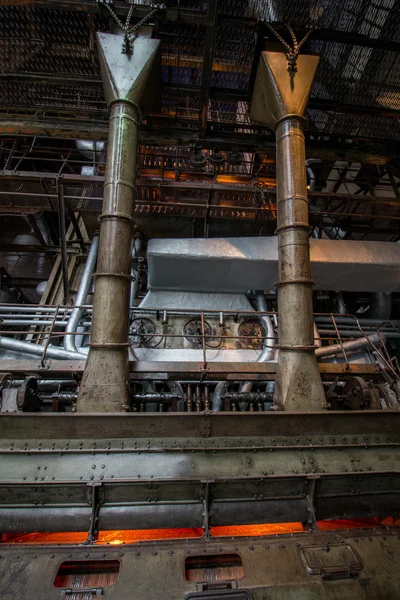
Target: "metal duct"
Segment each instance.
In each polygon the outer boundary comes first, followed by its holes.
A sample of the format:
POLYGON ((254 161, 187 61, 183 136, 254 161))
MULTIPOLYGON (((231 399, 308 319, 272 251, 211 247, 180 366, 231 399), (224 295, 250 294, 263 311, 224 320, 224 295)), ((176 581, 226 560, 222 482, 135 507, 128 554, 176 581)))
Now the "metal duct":
MULTIPOLYGON (((267 237, 231 238, 150 239, 147 249, 148 271, 148 287, 151 292, 162 290, 177 290, 177 292, 192 292, 243 293, 250 289, 272 289, 278 277, 278 245, 276 235, 267 237)), ((310 239, 311 277, 316 281, 315 289, 328 291, 337 290, 355 292, 400 292, 400 243, 346 240, 310 239)), ((337 312, 342 312, 343 307, 337 312)))
POLYGON ((131 273, 132 279, 130 295, 130 306, 133 307, 138 289, 138 283, 139 274, 137 269, 138 267, 138 259, 140 251, 142 246, 142 242, 140 237, 137 237, 134 241, 132 255, 132 260, 131 273))
MULTIPOLYGON (((39 356, 43 356, 45 348, 43 345, 23 341, 3 336, 0 336, 0 348, 13 351, 39 356)), ((77 352, 70 352, 61 348, 49 345, 46 350, 45 356, 49 359, 70 360, 85 360, 86 356, 77 352)))
POLYGON ((275 402, 287 411, 303 410, 314 411, 321 410, 325 404, 325 396, 315 354, 312 301, 312 282, 311 278, 308 209, 306 178, 304 126, 304 113, 319 60, 317 56, 298 56, 296 71, 288 69, 287 59, 283 53, 263 52, 259 65, 255 85, 251 111, 253 119, 276 129, 277 175, 278 293, 280 350, 279 355, 275 389, 275 402))
POLYGON ((79 322, 83 313, 83 308, 78 308, 85 304, 90 288, 97 259, 99 240, 98 234, 93 237, 90 249, 81 279, 75 301, 77 307, 73 309, 68 321, 66 328, 66 333, 71 335, 66 335, 64 338, 64 348, 69 351, 73 352, 77 352, 76 337, 74 334, 77 330, 79 322))
MULTIPOLYGON (((264 347, 256 361, 258 362, 267 362, 273 360, 275 353, 275 333, 273 325, 271 319, 268 315, 263 315, 259 318, 264 328, 266 337, 263 344, 264 347)), ((262 312, 268 312, 268 308, 264 293, 259 291, 258 291, 256 295, 256 303, 257 311, 262 312)))
POLYGON ((346 342, 338 343, 326 346, 318 347, 315 353, 319 358, 325 358, 340 355, 344 356, 350 354, 363 350, 373 344, 375 347, 380 348, 386 339, 386 336, 378 333, 373 333, 366 338, 364 337, 357 340, 353 340, 346 342))
POLYGON ((370 306, 368 312, 368 316, 371 318, 386 320, 390 318, 392 309, 392 302, 391 293, 379 292, 378 293, 372 294, 370 306))
POLYGON ((98 412, 123 411, 128 404, 128 346, 129 306, 131 282, 131 264, 133 236, 138 127, 141 109, 152 110, 160 81, 159 64, 159 51, 160 41, 145 37, 137 37, 134 42, 133 54, 121 53, 123 37, 117 35, 98 33, 99 56, 106 99, 111 111, 101 224, 98 263, 94 299, 90 349, 77 402, 77 410, 83 412, 98 412))

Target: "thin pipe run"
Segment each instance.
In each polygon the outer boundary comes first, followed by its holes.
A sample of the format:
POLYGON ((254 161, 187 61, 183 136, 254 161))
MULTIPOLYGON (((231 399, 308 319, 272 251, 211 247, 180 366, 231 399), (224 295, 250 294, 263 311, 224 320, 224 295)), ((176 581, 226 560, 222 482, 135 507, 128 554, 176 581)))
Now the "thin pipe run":
POLYGON ((66 234, 65 206, 64 195, 64 188, 62 183, 58 183, 57 189, 58 197, 58 210, 59 232, 60 238, 61 260, 62 271, 63 291, 63 299, 65 305, 68 302, 69 296, 69 288, 68 265, 67 251, 66 234))

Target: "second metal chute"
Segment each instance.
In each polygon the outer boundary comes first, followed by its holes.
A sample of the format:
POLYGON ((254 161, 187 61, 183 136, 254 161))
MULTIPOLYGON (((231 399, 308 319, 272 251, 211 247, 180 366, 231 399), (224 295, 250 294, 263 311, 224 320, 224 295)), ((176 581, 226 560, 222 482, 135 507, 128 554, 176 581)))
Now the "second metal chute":
POLYGON ((278 289, 279 335, 280 349, 275 390, 275 402, 286 411, 317 411, 325 407, 325 397, 315 353, 313 326, 312 285, 310 270, 310 258, 308 204, 306 181, 304 115, 319 58, 314 56, 299 56, 297 60, 297 70, 288 70, 287 59, 283 53, 262 52, 256 80, 251 110, 252 118, 274 128, 276 132, 277 176, 278 289))

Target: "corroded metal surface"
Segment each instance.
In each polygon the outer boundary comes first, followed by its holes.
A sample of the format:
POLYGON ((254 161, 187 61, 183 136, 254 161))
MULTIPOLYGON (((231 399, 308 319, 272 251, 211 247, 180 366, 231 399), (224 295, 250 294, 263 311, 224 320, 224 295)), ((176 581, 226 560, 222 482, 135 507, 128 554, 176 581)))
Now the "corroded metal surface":
POLYGON ((5 531, 89 531, 94 503, 98 530, 180 527, 202 527, 262 523, 303 522, 313 529, 316 520, 397 516, 400 490, 399 454, 400 446, 399 411, 346 411, 331 413, 181 413, 112 415, 56 414, 32 415, 4 414, 0 416, 0 451, 2 467, 0 481, 0 530, 5 531))

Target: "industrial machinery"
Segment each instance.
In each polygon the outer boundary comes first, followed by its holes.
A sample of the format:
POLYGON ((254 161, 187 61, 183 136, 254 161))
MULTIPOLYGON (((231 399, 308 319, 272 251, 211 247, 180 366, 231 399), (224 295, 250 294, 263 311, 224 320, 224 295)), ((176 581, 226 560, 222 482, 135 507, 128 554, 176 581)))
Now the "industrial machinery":
MULTIPOLYGON (((21 232, 10 239, 4 227, 0 281, 0 553, 1 599, 48 600, 64 596, 79 600, 91 598, 173 600, 394 599, 400 598, 399 471, 400 417, 400 236, 395 226, 400 196, 398 165, 382 139, 379 153, 352 130, 332 151, 332 140, 312 128, 317 111, 334 110, 314 95, 333 75, 320 78, 327 66, 318 35, 330 38, 324 25, 337 19, 336 33, 357 32, 363 60, 373 66, 371 52, 385 54, 384 33, 400 16, 394 2, 346 3, 345 17, 324 1, 297 3, 308 16, 301 21, 294 3, 216 0, 159 4, 123 2, 31 2, 33 8, 5 1, 0 13, 29 37, 32 55, 42 56, 42 34, 60 21, 61 43, 49 34, 49 62, 91 64, 97 80, 60 82, 56 73, 30 75, 28 50, 19 37, 18 52, 3 57, 4 107, 0 161, 0 213, 23 221, 21 232), (49 106, 36 115, 9 105, 12 84, 19 81, 35 86, 82 86, 84 102, 83 115, 53 117, 49 106), (246 100, 236 99, 234 128, 211 115, 235 94, 222 76, 229 72, 248 75, 246 100), (187 93, 185 108, 179 100, 169 120, 188 110, 186 125, 157 132, 152 121, 170 109, 173 93, 187 93), (24 236, 25 252, 37 255, 24 276, 10 274, 18 235, 24 236), (192 23, 204 40, 205 58, 195 53, 195 40, 180 64, 185 27, 192 23), (196 127, 190 114, 191 87, 200 58, 202 66, 196 127), (82 20, 90 43, 78 52, 73 31, 82 20), (361 153, 370 152, 378 163, 364 180, 361 153), (238 51, 237 59, 222 43, 227 28, 238 51), (246 63, 246 36, 254 42, 253 66, 246 63), (374 22, 376 31, 366 32, 366 23, 374 22), (64 40, 63 27, 69 27, 70 41, 64 40), (289 25, 292 17, 300 19, 296 29, 289 25), (172 69, 172 82, 165 83, 166 72, 172 69), (355 159, 341 160, 350 151, 355 159)), ((398 120, 399 112, 387 105, 383 83, 376 101, 386 108, 376 118, 398 120)), ((355 47, 350 45, 340 63, 346 73, 355 47)), ((64 89, 65 111, 77 100, 64 89)), ((393 34, 389 52, 399 51, 398 34, 393 34)))

